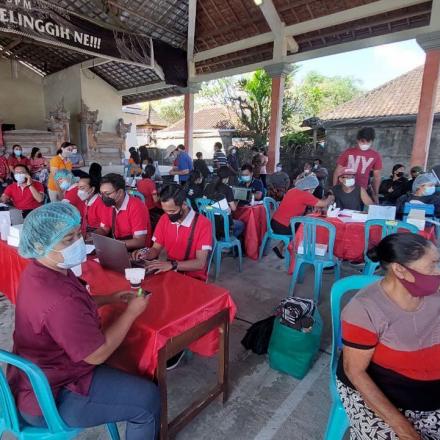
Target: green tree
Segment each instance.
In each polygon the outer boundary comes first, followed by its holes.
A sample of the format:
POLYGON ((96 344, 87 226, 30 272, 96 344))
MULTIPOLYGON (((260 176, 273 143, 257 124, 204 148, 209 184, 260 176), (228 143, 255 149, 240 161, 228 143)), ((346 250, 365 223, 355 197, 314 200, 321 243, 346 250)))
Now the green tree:
POLYGON ((153 102, 152 106, 158 113, 161 118, 169 124, 173 124, 178 121, 184 117, 184 97, 174 97, 153 102))
POLYGON ((300 84, 295 87, 294 93, 300 106, 300 112, 303 119, 313 117, 330 110, 360 95, 362 92, 359 81, 351 77, 344 77, 340 76, 328 77, 316 72, 309 72, 300 84))

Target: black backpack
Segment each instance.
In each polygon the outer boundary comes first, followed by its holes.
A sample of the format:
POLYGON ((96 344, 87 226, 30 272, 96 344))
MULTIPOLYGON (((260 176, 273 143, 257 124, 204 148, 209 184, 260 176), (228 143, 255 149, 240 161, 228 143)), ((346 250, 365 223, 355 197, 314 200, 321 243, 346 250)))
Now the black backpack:
POLYGON ((268 351, 269 342, 271 337, 275 318, 275 316, 271 316, 255 323, 250 326, 241 342, 241 343, 247 350, 251 350, 257 354, 266 354, 268 351))

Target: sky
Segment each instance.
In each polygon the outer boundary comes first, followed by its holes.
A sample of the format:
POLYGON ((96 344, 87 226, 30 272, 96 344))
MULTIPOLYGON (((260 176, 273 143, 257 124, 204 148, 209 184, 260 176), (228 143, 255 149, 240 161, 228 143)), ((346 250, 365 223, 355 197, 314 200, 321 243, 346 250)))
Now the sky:
POLYGON ((350 76, 356 79, 359 79, 361 88, 365 90, 371 90, 392 79, 403 74, 424 63, 425 57, 424 51, 419 47, 415 40, 411 40, 403 42, 383 45, 370 48, 324 57, 299 63, 301 67, 295 78, 300 81, 309 71, 315 71, 327 76, 350 76))

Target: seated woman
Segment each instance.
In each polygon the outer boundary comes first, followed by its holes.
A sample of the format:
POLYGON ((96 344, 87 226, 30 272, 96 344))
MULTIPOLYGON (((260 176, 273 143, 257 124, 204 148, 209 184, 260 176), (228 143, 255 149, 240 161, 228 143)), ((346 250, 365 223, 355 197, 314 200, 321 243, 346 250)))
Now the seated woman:
POLYGON ((405 171, 405 167, 401 164, 397 164, 393 166, 392 173, 391 177, 382 181, 379 190, 379 194, 383 195, 383 204, 388 205, 394 206, 398 198, 403 195, 407 192, 408 184, 408 179, 404 175, 405 171))
MULTIPOLYGON (((159 393, 157 387, 145 378, 134 376, 103 364, 123 341, 132 324, 145 310, 149 301, 148 297, 136 297, 126 291, 108 295, 92 297, 70 269, 83 261, 86 256, 85 244, 80 232, 80 216, 75 208, 65 203, 55 202, 41 207, 31 213, 25 220, 19 247, 20 255, 31 260, 21 275, 17 298, 13 352, 38 365, 46 375, 62 419, 69 427, 89 427, 111 422, 127 421, 126 438, 133 440, 143 439, 154 440, 159 430, 159 393), (97 310, 101 305, 123 302, 128 304, 119 317, 106 329, 102 328, 97 310)), ((45 422, 29 381, 14 367, 8 369, 8 379, 20 412, 25 421, 34 426, 44 426, 45 422)))
POLYGON ((48 166, 48 162, 43 156, 40 149, 37 147, 33 147, 31 152, 30 161, 30 167, 31 175, 34 180, 38 181, 44 185, 46 185, 48 180, 49 175, 48 166))
MULTIPOLYGON (((230 215, 230 225, 232 229, 232 232, 235 237, 239 237, 242 233, 244 231, 245 225, 242 221, 233 219, 231 213, 237 210, 237 205, 234 199, 233 191, 228 183, 230 178, 236 174, 227 166, 221 166, 217 171, 217 180, 214 182, 207 185, 204 191, 204 194, 207 198, 217 202, 226 201, 227 210, 230 215)), ((223 230, 223 222, 219 219, 218 225, 216 220, 216 224, 217 230, 223 230)))
POLYGON ((24 218, 33 210, 41 206, 44 201, 44 186, 39 182, 33 181, 29 170, 25 165, 16 165, 13 170, 13 175, 16 182, 7 186, 0 198, 1 203, 11 203, 16 208, 22 211, 24 218))
POLYGON ((438 439, 440 422, 440 316, 440 286, 439 253, 435 246, 420 235, 407 233, 387 235, 369 254, 370 259, 379 262, 387 274, 383 279, 358 292, 341 312, 343 349, 337 372, 337 388, 351 425, 351 439, 356 440, 438 439))
MULTIPOLYGON (((240 178, 239 181, 240 181, 239 185, 246 188, 251 189, 256 202, 262 200, 264 192, 264 187, 262 182, 260 179, 254 178, 254 169, 252 165, 248 164, 244 164, 241 168, 240 178)), ((245 202, 240 202, 241 205, 245 202)))
POLYGON ((362 211, 364 207, 373 204, 373 202, 364 188, 360 187, 355 184, 355 172, 350 169, 343 169, 338 179, 339 183, 331 189, 331 193, 334 194, 336 206, 341 209, 346 209, 358 211, 362 211))
POLYGON ((436 186, 438 182, 437 178, 432 173, 424 173, 426 174, 421 174, 415 178, 412 188, 412 193, 403 195, 398 199, 396 204, 397 210, 397 217, 402 218, 403 216, 405 203, 420 203, 434 205, 435 210, 434 215, 436 218, 440 217, 440 193, 436 193, 436 186))
MULTIPOLYGON (((287 192, 280 205, 273 215, 271 222, 271 227, 276 234, 285 235, 292 235, 292 231, 290 225, 290 219, 293 217, 305 215, 307 207, 326 208, 334 201, 334 197, 330 195, 325 199, 321 200, 312 195, 320 183, 315 175, 310 175, 295 182, 295 187, 287 192)), ((281 241, 273 250, 278 257, 283 259, 284 243, 281 241)))
POLYGON ((30 164, 30 163, 29 159, 25 156, 23 154, 22 147, 18 144, 13 145, 13 146, 11 155, 8 158, 8 164, 10 172, 12 175, 14 173, 14 169, 16 165, 23 165, 29 168, 30 164))

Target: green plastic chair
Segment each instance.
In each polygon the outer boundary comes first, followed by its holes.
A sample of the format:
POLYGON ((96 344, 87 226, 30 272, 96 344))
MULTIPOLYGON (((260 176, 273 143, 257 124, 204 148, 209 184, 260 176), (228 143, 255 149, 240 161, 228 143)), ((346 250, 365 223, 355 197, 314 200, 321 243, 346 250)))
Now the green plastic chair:
MULTIPOLYGON (((225 211, 208 206, 205 209, 208 219, 211 221, 213 233, 213 255, 215 266, 215 279, 217 279, 220 272, 222 253, 223 249, 232 249, 237 248, 239 259, 239 272, 242 272, 242 251, 241 242, 236 238, 230 235, 230 229, 229 214, 225 211), (217 240, 215 216, 221 216, 223 220, 223 231, 219 234, 222 238, 217 240)), ((210 264, 207 269, 210 270, 210 264)))
MULTIPOLYGON (((18 413, 12 392, 2 369, 0 369, 0 439, 4 433, 9 432, 13 434, 17 439, 24 440, 67 440, 75 437, 84 429, 80 428, 71 428, 67 426, 61 418, 59 414, 53 398, 52 392, 46 377, 40 368, 33 363, 19 356, 0 349, 0 363, 12 365, 16 367, 25 373, 30 382, 47 425, 47 427, 35 427, 24 424, 18 413)), ((120 440, 117 425, 110 422, 107 426, 111 440, 120 440)))
POLYGON ((375 271, 379 266, 379 262, 373 262, 367 255, 369 248, 370 229, 376 226, 381 228, 381 239, 387 236, 402 230, 404 230, 410 233, 418 233, 418 228, 414 225, 405 222, 392 220, 381 220, 368 220, 365 224, 365 234, 364 255, 365 267, 364 265, 363 275, 369 276, 374 275, 375 271))
POLYGON ((321 219, 312 217, 293 217, 290 221, 293 237, 293 248, 296 249, 295 242, 295 233, 297 224, 303 226, 303 254, 296 254, 295 259, 295 268, 291 280, 289 288, 289 296, 293 296, 296 283, 303 283, 305 264, 314 266, 315 275, 314 290, 314 301, 318 304, 322 285, 322 276, 324 268, 334 267, 335 280, 340 279, 340 267, 341 263, 339 259, 335 257, 333 253, 336 234, 336 229, 334 225, 321 219), (324 256, 319 256, 315 254, 316 243, 316 233, 318 227, 327 229, 329 237, 327 250, 324 256))
POLYGON ((340 315, 341 313, 341 302, 344 295, 351 291, 361 289, 381 279, 377 276, 354 275, 337 281, 333 285, 331 290, 330 299, 332 323, 332 349, 330 367, 330 391, 332 402, 325 435, 323 440, 342 440, 349 426, 349 421, 344 409, 337 390, 336 381, 336 372, 339 359, 342 348, 340 315))
POLYGON ((286 270, 288 270, 290 263, 290 253, 288 247, 292 239, 292 235, 283 235, 274 233, 271 226, 271 220, 274 213, 278 207, 278 203, 274 199, 270 197, 264 197, 263 203, 265 208, 266 216, 267 231, 264 236, 260 247, 259 254, 259 259, 261 260, 263 256, 268 243, 270 239, 276 240, 283 241, 285 246, 284 259, 286 270))

